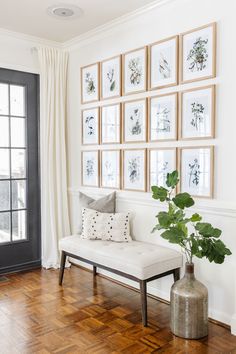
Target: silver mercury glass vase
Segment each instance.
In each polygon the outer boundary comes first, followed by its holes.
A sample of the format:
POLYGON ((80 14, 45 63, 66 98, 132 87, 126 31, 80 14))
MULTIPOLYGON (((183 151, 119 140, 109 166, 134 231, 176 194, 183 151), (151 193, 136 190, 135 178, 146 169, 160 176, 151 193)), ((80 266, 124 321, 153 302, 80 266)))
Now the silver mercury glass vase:
POLYGON ((174 283, 171 289, 171 330, 174 335, 188 339, 198 339, 208 335, 208 290, 202 283, 195 279, 194 272, 194 263, 186 263, 185 268, 185 274, 182 279, 174 283))

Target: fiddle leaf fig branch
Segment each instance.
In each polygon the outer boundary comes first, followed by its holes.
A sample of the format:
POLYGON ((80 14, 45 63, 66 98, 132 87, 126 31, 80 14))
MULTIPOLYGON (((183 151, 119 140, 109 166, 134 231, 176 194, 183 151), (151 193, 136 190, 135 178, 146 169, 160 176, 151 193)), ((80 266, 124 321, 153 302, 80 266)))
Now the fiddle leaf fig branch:
POLYGON ((160 186, 152 186, 152 197, 157 200, 167 203, 167 211, 162 211, 158 213, 156 217, 158 221, 157 225, 153 228, 152 232, 159 230, 163 230, 160 236, 172 243, 177 244, 184 250, 186 257, 188 263, 192 263, 194 256, 200 258, 206 257, 211 262, 219 263, 220 264, 224 262, 226 256, 233 254, 220 239, 222 231, 218 228, 214 228, 210 223, 202 222, 202 217, 197 213, 192 214, 191 217, 186 217, 185 209, 194 206, 194 201, 190 194, 185 192, 176 194, 175 196, 172 196, 175 189, 179 181, 178 171, 174 171, 167 174, 166 184, 167 188, 160 186), (190 231, 188 226, 192 226, 190 231))

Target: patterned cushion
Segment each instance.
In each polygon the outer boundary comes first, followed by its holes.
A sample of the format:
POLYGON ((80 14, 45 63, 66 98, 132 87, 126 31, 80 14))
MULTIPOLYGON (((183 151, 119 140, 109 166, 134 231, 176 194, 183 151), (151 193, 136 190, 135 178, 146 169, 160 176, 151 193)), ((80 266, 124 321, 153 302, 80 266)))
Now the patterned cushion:
POLYGON ((100 213, 100 212, 85 208, 82 208, 82 233, 81 237, 84 239, 97 240, 104 240, 118 242, 127 242, 131 241, 130 232, 130 228, 129 224, 130 222, 129 217, 129 213, 100 213))

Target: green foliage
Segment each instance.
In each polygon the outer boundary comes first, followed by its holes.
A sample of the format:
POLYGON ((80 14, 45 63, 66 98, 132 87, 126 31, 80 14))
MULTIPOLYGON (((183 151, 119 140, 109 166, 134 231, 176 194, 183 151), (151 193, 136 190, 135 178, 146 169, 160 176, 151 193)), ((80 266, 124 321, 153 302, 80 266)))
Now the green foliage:
POLYGON ((180 208, 181 209, 188 208, 194 205, 194 201, 191 196, 187 193, 180 193, 176 195, 172 200, 176 206, 180 208))
POLYGON ((152 189, 153 194, 153 198, 161 201, 162 202, 167 200, 168 191, 167 189, 163 187, 153 186, 152 189))
POLYGON ((181 246, 185 252, 187 261, 191 263, 194 256, 201 258, 205 257, 211 262, 219 263, 220 264, 224 262, 226 256, 233 254, 231 252, 219 238, 220 238, 222 232, 219 228, 215 228, 209 223, 201 222, 202 218, 197 212, 187 218, 184 209, 189 208, 194 205, 194 201, 188 193, 179 193, 172 197, 172 194, 179 181, 178 171, 174 171, 167 174, 166 184, 167 188, 156 186, 152 186, 153 198, 162 202, 166 202, 168 206, 167 211, 161 211, 156 216, 158 221, 157 225, 153 228, 152 232, 158 230, 162 230, 161 237, 167 240, 171 243, 177 244, 181 246), (193 231, 190 235, 188 227, 190 224, 193 231))

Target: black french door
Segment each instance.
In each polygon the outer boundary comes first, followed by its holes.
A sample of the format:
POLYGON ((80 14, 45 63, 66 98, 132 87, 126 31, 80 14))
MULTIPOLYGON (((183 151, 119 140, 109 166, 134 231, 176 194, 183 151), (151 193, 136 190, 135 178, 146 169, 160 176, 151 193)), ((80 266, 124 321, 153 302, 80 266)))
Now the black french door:
POLYGON ((12 272, 25 269, 30 269, 41 265, 40 226, 40 192, 39 169, 39 103, 38 95, 39 87, 39 79, 38 75, 5 69, 0 69, 0 274, 12 272))

